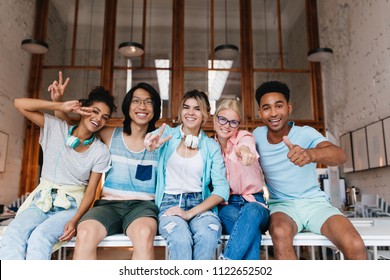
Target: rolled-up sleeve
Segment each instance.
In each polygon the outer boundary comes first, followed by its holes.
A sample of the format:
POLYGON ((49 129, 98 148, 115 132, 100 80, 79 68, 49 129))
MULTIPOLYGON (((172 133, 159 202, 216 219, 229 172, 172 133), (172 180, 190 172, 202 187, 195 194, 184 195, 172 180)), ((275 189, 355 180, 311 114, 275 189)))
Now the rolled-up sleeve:
POLYGON ((215 145, 211 145, 210 154, 212 160, 210 173, 213 190, 211 194, 217 195, 221 197, 226 201, 228 200, 229 196, 229 186, 226 175, 226 170, 224 162, 221 151, 219 146, 215 141, 215 145))

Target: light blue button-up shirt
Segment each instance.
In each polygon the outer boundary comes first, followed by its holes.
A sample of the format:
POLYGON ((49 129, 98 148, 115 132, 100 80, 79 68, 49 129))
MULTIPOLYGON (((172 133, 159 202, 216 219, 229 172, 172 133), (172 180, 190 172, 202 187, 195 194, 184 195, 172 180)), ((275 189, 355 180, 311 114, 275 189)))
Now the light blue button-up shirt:
MULTIPOLYGON (((226 171, 220 147, 216 141, 208 137, 205 132, 201 130, 198 148, 203 160, 204 164, 202 182, 202 190, 203 200, 207 199, 211 194, 221 196, 227 202, 229 195, 229 185, 226 176, 226 171)), ((163 138, 172 135, 172 138, 161 146, 159 152, 159 159, 157 179, 156 195, 155 199, 157 206, 161 205, 162 200, 166 185, 166 168, 168 160, 178 147, 181 141, 180 127, 171 128, 167 125, 164 131, 163 138)), ((214 207, 213 211, 217 212, 217 207, 214 207)), ((158 132, 157 129, 153 134, 158 132)))

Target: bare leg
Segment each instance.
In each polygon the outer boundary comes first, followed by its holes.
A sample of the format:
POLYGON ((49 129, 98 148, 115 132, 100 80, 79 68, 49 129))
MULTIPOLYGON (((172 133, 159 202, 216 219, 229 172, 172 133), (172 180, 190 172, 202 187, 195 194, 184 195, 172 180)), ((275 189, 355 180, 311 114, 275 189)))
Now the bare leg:
POLYGON ((293 247, 293 239, 297 232, 297 226, 293 219, 287 215, 281 212, 276 212, 270 216, 270 233, 272 238, 273 244, 274 249, 275 259, 282 260, 293 260, 297 259, 297 257, 293 247))
POLYGON ((327 219, 323 225, 321 229, 321 233, 334 243, 335 246, 341 250, 344 255, 346 259, 357 260, 367 260, 367 255, 363 240, 350 221, 345 217, 341 215, 334 215, 327 219))
POLYGON ((157 222, 154 218, 144 217, 143 218, 139 218, 135 220, 130 224, 126 230, 126 234, 131 240, 133 244, 133 253, 132 260, 150 260, 154 259, 154 247, 153 243, 155 236, 157 232, 157 222))
POLYGON ((77 230, 76 244, 73 256, 73 260, 93 260, 97 259, 97 247, 101 240, 105 238, 107 234, 105 227, 99 222, 95 220, 85 220, 78 225, 77 230))

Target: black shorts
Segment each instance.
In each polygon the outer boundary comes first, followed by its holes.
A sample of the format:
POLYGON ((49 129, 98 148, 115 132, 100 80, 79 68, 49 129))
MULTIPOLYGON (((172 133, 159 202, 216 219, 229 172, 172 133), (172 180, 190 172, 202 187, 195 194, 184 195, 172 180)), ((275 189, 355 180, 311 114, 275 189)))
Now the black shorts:
POLYGON ((101 223, 107 229, 107 236, 119 233, 125 233, 128 226, 136 219, 144 217, 150 217, 158 221, 158 208, 153 201, 135 200, 97 200, 92 208, 80 219, 79 223, 86 220, 92 219, 101 223))

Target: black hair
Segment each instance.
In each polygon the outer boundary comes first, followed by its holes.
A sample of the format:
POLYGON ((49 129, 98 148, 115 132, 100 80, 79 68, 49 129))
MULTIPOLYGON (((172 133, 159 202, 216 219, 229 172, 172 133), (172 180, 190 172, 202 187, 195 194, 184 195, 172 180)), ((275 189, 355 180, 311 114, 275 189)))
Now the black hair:
POLYGON ((141 82, 136 85, 129 90, 124 98, 122 105, 122 111, 125 118, 123 122, 123 131, 129 135, 131 135, 131 119, 129 113, 131 102, 135 91, 140 88, 146 90, 151 96, 153 103, 153 111, 154 115, 152 119, 148 124, 147 133, 155 130, 156 128, 155 124, 160 117, 161 111, 161 99, 159 94, 155 88, 149 84, 141 82))
POLYGON ((281 82, 277 81, 268 81, 260 85, 256 91, 255 98, 258 104, 259 105, 260 105, 260 101, 262 96, 268 93, 277 92, 277 93, 281 93, 285 98, 287 102, 289 102, 290 96, 290 90, 287 85, 281 82))
POLYGON ((93 88, 89 94, 87 99, 83 99, 79 100, 81 103, 83 107, 90 107, 93 103, 97 102, 101 102, 105 104, 109 107, 110 111, 110 117, 112 113, 116 111, 117 107, 114 103, 114 96, 111 95, 109 91, 104 88, 103 86, 97 86, 93 88))

